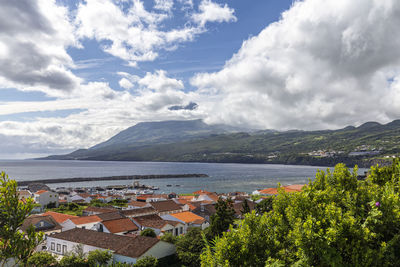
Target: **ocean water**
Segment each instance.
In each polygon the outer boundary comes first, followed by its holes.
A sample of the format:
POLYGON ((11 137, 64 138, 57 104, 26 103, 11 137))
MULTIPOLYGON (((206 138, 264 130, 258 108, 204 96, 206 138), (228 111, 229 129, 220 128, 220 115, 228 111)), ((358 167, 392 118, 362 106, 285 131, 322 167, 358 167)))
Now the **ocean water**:
MULTIPOLYGON (((190 193, 200 189, 219 193, 236 191, 251 192, 257 189, 276 187, 277 183, 284 185, 293 184, 303 184, 314 178, 317 170, 326 170, 327 167, 267 164, 196 163, 158 162, 132 162, 98 161, 67 161, 53 160, 49 161, 29 160, 1 160, 0 165, 0 171, 5 171, 9 177, 18 181, 41 179, 83 177, 96 177, 126 175, 171 174, 204 173, 210 177, 204 178, 181 178, 159 179, 146 179, 140 180, 141 184, 156 186, 161 189, 156 192, 190 193)), ((129 180, 117 181, 79 182, 72 183, 49 184, 50 188, 62 187, 83 187, 132 184, 129 180)), ((358 173, 363 174, 366 169, 360 169, 358 173)))

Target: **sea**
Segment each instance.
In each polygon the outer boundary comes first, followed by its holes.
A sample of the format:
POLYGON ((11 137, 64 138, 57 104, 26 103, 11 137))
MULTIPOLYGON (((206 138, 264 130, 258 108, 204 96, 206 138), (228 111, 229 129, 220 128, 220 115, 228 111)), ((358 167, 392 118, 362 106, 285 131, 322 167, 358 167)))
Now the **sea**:
MULTIPOLYGON (((325 171, 328 167, 269 164, 245 164, 223 163, 191 163, 169 162, 129 162, 107 161, 76 161, 54 160, 0 160, 0 171, 4 171, 10 178, 19 181, 41 179, 87 177, 97 177, 127 175, 174 174, 186 174, 190 173, 207 174, 208 178, 180 178, 158 179, 147 179, 139 180, 140 184, 159 187, 158 193, 190 193, 202 189, 219 193, 224 193, 237 191, 250 193, 256 190, 271 187, 276 187, 278 183, 284 185, 308 183, 309 179, 313 180, 318 170, 325 171)), ((117 181, 100 181, 48 184, 49 188, 66 187, 89 187, 113 185, 129 185, 134 181, 126 180, 117 181)), ((359 169, 359 174, 363 174, 366 169, 359 169)))

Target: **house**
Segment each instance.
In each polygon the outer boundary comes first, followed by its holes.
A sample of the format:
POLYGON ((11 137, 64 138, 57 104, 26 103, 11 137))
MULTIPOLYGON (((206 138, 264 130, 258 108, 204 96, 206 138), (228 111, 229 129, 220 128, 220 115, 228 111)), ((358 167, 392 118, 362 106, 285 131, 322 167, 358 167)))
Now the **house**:
POLYGON ((62 228, 61 226, 52 216, 48 215, 32 215, 27 218, 24 221, 20 228, 21 231, 26 232, 26 231, 31 225, 36 229, 34 230, 38 232, 40 231, 45 233, 46 235, 49 234, 57 232, 61 232, 62 228))
POLYGON ((28 190, 19 190, 18 192, 18 196, 19 200, 23 200, 23 199, 25 200, 29 198, 33 198, 33 194, 28 190))
MULTIPOLYGON (((242 211, 243 211, 243 201, 239 202, 237 202, 233 203, 233 207, 235 211, 235 217, 238 218, 244 218, 242 211)), ((254 210, 256 205, 253 201, 248 199, 249 200, 246 200, 248 204, 250 211, 254 210)))
POLYGON ((66 221, 61 224, 62 228, 62 231, 66 231, 75 228, 89 229, 93 228, 94 225, 102 221, 102 219, 96 215, 93 215, 89 216, 85 216, 74 218, 67 219, 66 221))
POLYGON ((110 233, 120 235, 128 234, 129 233, 133 233, 139 230, 138 226, 128 218, 117 218, 119 219, 115 219, 103 221, 96 224, 92 229, 101 232, 110 233))
POLYGON ((192 212, 201 217, 206 219, 206 221, 210 222, 210 217, 216 213, 215 204, 209 203, 196 202, 192 202, 193 205, 197 207, 192 211, 192 212))
POLYGON ((40 204, 42 208, 43 208, 49 204, 54 203, 55 207, 58 207, 59 203, 59 197, 58 193, 50 191, 44 190, 40 190, 36 192, 35 192, 33 196, 34 200, 37 204, 40 204))
POLYGON ((159 259, 171 255, 175 253, 175 245, 160 240, 156 238, 141 236, 129 236, 117 235, 109 233, 93 231, 85 229, 76 228, 64 232, 53 234, 47 238, 47 247, 49 252, 58 255, 64 255, 73 251, 77 245, 81 244, 84 253, 99 249, 102 250, 110 250, 113 254, 113 262, 116 263, 118 262, 123 263, 134 264, 137 260, 146 256, 152 256, 159 259))
POLYGON ((150 203, 141 201, 131 201, 127 203, 127 208, 125 209, 134 209, 146 207, 151 207, 150 203))
POLYGON ((89 206, 82 211, 82 215, 85 216, 94 215, 98 214, 105 213, 113 211, 117 211, 118 210, 114 208, 110 206, 111 207, 101 207, 89 206))
POLYGON ((145 208, 140 208, 129 210, 124 210, 120 211, 121 214, 125 216, 130 218, 134 218, 140 216, 148 215, 157 214, 157 211, 152 207, 143 207, 145 208))
POLYGON ((187 229, 191 227, 198 227, 202 229, 208 228, 209 224, 204 218, 197 215, 192 212, 188 211, 183 212, 170 214, 169 214, 161 216, 164 220, 171 220, 181 222, 186 225, 185 230, 187 233, 187 229))
POLYGON ((138 226, 140 230, 143 230, 149 228, 153 229, 157 236, 161 236, 165 234, 166 233, 170 233, 175 236, 181 235, 186 233, 185 228, 183 223, 176 221, 165 220, 163 219, 159 216, 155 214, 151 215, 139 216, 132 219, 134 223, 138 226))
POLYGON ((183 210, 181 206, 176 203, 172 200, 165 200, 167 201, 152 202, 150 203, 152 207, 156 210, 158 215, 160 216, 173 213, 182 212, 183 210))
POLYGON ((71 215, 67 214, 60 213, 52 211, 48 211, 40 215, 45 216, 51 216, 56 222, 60 224, 64 222, 69 219, 74 218, 78 218, 78 216, 71 215))

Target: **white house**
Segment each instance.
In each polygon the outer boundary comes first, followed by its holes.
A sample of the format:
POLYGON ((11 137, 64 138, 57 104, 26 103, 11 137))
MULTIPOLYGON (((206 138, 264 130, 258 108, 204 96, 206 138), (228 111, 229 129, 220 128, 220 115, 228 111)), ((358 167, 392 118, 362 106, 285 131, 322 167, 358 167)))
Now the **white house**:
POLYGON ((186 229, 184 224, 178 221, 171 221, 162 219, 161 217, 155 214, 153 215, 140 216, 138 217, 132 218, 133 222, 138 226, 140 230, 143 230, 148 228, 153 229, 157 236, 161 236, 165 234, 166 233, 170 233, 175 236, 181 235, 186 233, 185 229, 186 229))
POLYGON ((40 190, 36 192, 35 192, 33 196, 35 202, 41 205, 42 208, 46 206, 51 203, 55 203, 55 206, 58 207, 59 203, 59 194, 55 192, 44 190, 40 190))
POLYGON ((184 212, 177 213, 162 215, 164 216, 160 216, 165 220, 177 221, 183 223, 185 226, 185 233, 189 227, 198 227, 204 230, 206 228, 210 225, 209 224, 203 217, 197 215, 192 212, 188 211, 184 212))
POLYGON ((74 248, 80 244, 82 245, 84 254, 97 249, 104 250, 109 249, 113 254, 113 263, 117 262, 134 264, 139 259, 146 256, 152 256, 158 258, 162 258, 171 255, 175 253, 175 245, 160 240, 156 238, 141 236, 126 236, 94 231, 85 229, 76 228, 67 231, 50 235, 47 239, 47 247, 49 252, 58 255, 64 255, 74 250, 74 248))
POLYGON ((93 229, 94 225, 102 221, 102 219, 96 215, 92 215, 90 216, 85 216, 74 218, 67 219, 67 220, 62 223, 61 222, 62 230, 63 231, 65 231, 76 228, 89 229, 93 229))
POLYGON ((110 233, 120 235, 137 232, 139 229, 137 225, 128 218, 117 218, 119 219, 115 219, 103 221, 96 224, 95 225, 92 229, 101 232, 110 233))

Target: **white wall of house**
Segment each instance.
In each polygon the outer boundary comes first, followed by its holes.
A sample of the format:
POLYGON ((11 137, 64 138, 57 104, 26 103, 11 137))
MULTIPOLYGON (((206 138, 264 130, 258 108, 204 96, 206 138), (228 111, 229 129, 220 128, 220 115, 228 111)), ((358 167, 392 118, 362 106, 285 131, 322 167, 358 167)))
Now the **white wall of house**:
POLYGON ((53 202, 55 202, 57 207, 58 207, 59 201, 59 197, 58 193, 50 191, 49 191, 38 194, 34 193, 34 198, 35 202, 39 204, 43 207, 53 202))
MULTIPOLYGON (((64 255, 69 252, 73 252, 75 248, 80 243, 77 243, 60 239, 51 237, 52 236, 48 236, 47 239, 47 251, 54 254, 60 255, 64 255)), ((88 253, 91 251, 99 249, 100 250, 106 250, 101 248, 87 245, 83 245, 83 251, 84 253, 88 253)))
POLYGON ((113 259, 113 263, 118 263, 116 262, 131 264, 135 264, 137 260, 137 258, 133 258, 117 254, 114 254, 113 259))

